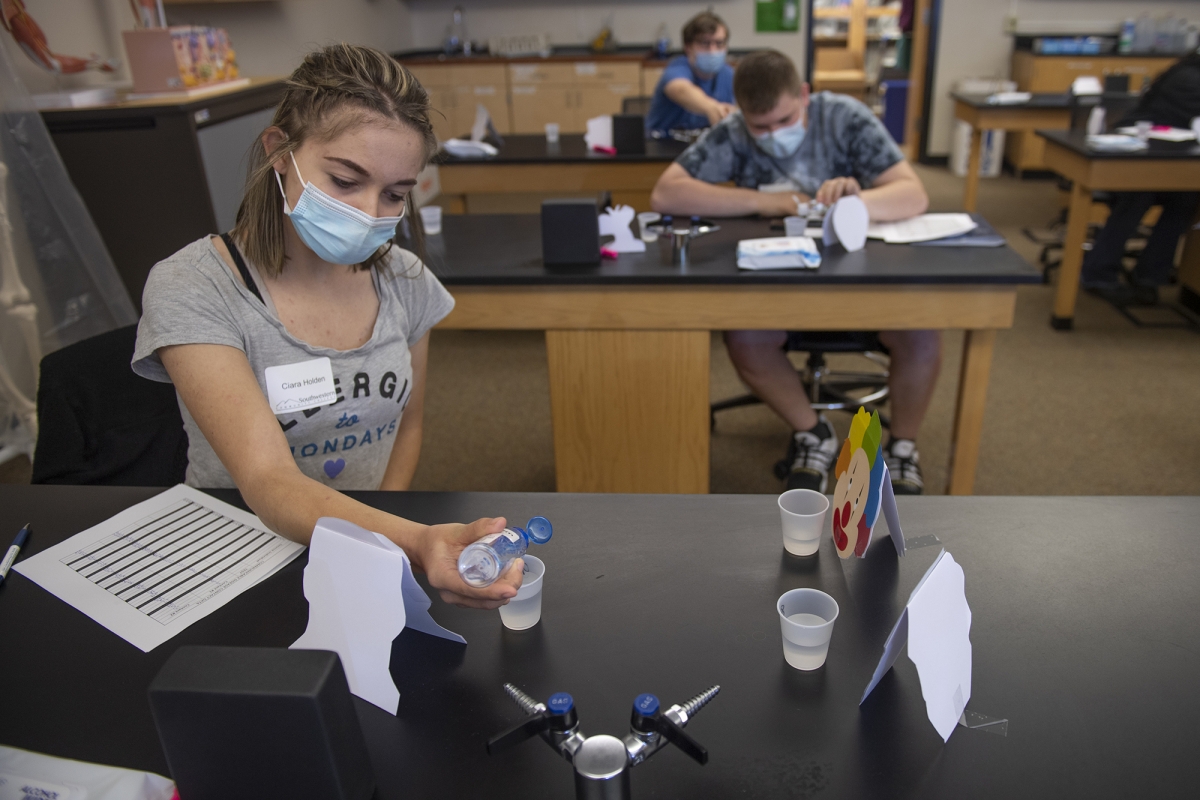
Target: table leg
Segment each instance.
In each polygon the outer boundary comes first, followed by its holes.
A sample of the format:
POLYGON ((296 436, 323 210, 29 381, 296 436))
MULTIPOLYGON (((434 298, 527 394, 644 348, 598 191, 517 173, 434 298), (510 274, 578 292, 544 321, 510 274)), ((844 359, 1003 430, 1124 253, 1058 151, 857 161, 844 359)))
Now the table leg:
POLYGON ((706 331, 586 330, 548 330, 546 334, 558 492, 707 493, 709 488, 709 375, 710 333, 706 331))
POLYGON ((1193 312, 1200 313, 1200 229, 1193 227, 1186 235, 1179 267, 1180 291, 1180 303, 1193 312))
POLYGON ((1091 207, 1091 190, 1075 180, 1071 192, 1066 231, 1051 324, 1054 329, 1069 331, 1072 327, 1084 252, 1083 247, 1088 225, 1091 207))
POLYGON ((977 208, 977 197, 980 179, 979 174, 981 160, 982 138, 983 131, 979 128, 972 127, 964 197, 964 207, 967 212, 975 212, 977 208))
POLYGON ((978 457, 987 390, 996 334, 996 330, 970 330, 965 332, 951 443, 947 493, 953 495, 967 495, 972 493, 978 457))

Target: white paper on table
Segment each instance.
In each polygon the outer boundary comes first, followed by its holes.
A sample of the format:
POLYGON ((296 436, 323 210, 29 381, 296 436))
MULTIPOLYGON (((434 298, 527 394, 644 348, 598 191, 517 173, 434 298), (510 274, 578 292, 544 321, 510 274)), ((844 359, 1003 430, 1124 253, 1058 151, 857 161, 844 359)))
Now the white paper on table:
POLYGON ((1019 104, 1027 102, 1032 98, 1031 92, 1013 91, 993 93, 987 97, 987 103, 992 104, 1004 105, 1013 104, 1019 104))
POLYGON ((619 205, 611 208, 599 216, 599 232, 601 236, 610 235, 614 237, 613 241, 604 246, 618 253, 646 252, 646 243, 640 239, 634 236, 631 226, 636 213, 632 207, 627 205, 619 205))
POLYGON ((827 247, 839 243, 850 253, 860 250, 865 246, 869 224, 869 213, 862 199, 854 194, 840 198, 826 213, 823 225, 823 240, 827 247))
POLYGON ((966 213, 938 213, 921 215, 909 219, 895 222, 883 222, 871 223, 866 234, 870 238, 881 239, 890 244, 901 244, 936 240, 961 235, 975 229, 979 225, 966 213))
POLYGON ((470 138, 471 142, 482 142, 487 133, 488 127, 491 119, 489 111, 483 104, 479 103, 476 108, 476 115, 472 126, 470 138))
POLYGON ((494 156, 498 154, 497 148, 490 144, 480 141, 472 141, 454 138, 442 143, 441 147, 452 156, 463 158, 494 156))
POLYGON ((0 746, 0 800, 30 800, 34 798, 53 798, 57 800, 170 800, 174 793, 174 783, 167 778, 151 773, 55 757, 12 747, 0 746))
POLYGON ((604 115, 587 120, 585 137, 585 143, 590 150, 599 147, 613 148, 613 127, 611 115, 604 115))
POLYGON ((267 578, 298 556, 305 548, 268 530, 257 517, 187 486, 178 485, 17 564, 14 569, 146 653, 267 578))
POLYGON ((947 741, 957 725, 971 697, 972 650, 970 639, 972 615, 965 596, 965 574, 947 551, 942 550, 913 591, 885 646, 883 657, 864 693, 860 705, 894 663, 902 645, 907 641, 909 657, 917 668, 928 717, 943 740, 947 741))
MULTIPOLYGON (((1197 138, 1197 134, 1193 130, 1171 127, 1165 127, 1163 128, 1151 128, 1146 138, 1173 142, 1189 141, 1197 138)), ((1115 133, 1129 135, 1137 135, 1137 128, 1131 126, 1117 129, 1115 133)))
POLYGON ((392 541, 344 520, 321 517, 314 528, 304 579, 304 593, 309 602, 309 620, 305 633, 291 645, 291 649, 331 650, 339 654, 352 693, 394 715, 398 709, 399 693, 390 673, 392 643, 405 627, 465 644, 464 638, 439 626, 428 613, 431 602, 415 579, 406 553, 392 541))
POLYGON ((812 238, 801 236, 786 236, 744 240, 738 241, 737 256, 737 266, 742 269, 757 270, 819 267, 822 259, 812 238))

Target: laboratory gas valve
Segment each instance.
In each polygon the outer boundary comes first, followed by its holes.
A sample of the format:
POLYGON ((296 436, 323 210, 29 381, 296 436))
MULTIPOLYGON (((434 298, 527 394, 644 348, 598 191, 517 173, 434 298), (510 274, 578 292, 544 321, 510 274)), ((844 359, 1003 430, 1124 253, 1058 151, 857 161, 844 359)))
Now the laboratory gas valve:
POLYGON ((651 694, 642 694, 634 699, 630 732, 622 739, 608 735, 585 736, 580 729, 572 696, 566 693, 555 693, 543 705, 511 684, 504 684, 505 691, 528 716, 522 722, 488 741, 487 746, 490 755, 538 735, 574 766, 577 800, 631 800, 630 769, 644 762, 668 743, 674 744, 702 765, 708 762, 707 750, 682 730, 691 718, 719 692, 720 687, 715 685, 684 703, 663 710, 657 697, 651 694))

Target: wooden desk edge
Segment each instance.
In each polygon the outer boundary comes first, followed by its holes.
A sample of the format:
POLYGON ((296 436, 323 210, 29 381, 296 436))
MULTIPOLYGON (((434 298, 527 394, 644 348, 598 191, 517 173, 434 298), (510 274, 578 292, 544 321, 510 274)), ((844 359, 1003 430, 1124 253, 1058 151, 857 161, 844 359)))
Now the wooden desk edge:
POLYGON ((1016 285, 957 286, 949 285, 914 286, 910 285, 855 287, 837 286, 717 286, 686 287, 588 286, 552 287, 448 286, 457 303, 454 310, 436 326, 441 329, 482 330, 715 330, 738 329, 880 330, 921 329, 999 329, 1012 327, 1015 311, 1016 285))

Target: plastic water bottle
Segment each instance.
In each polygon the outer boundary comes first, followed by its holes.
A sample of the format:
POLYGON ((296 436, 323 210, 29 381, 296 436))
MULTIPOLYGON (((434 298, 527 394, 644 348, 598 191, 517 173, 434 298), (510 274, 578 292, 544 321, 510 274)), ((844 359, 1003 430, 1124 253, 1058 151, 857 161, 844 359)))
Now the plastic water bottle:
POLYGON ((659 28, 655 44, 655 57, 661 59, 665 59, 668 53, 670 45, 670 41, 666 24, 662 23, 659 28))
POLYGON ((466 583, 477 588, 489 586, 501 575, 512 561, 525 555, 530 543, 543 544, 551 539, 553 531, 551 523, 544 517, 534 516, 524 528, 511 526, 498 533, 490 534, 467 546, 460 555, 457 565, 459 574, 466 583))
POLYGON ((1133 51, 1134 43, 1136 35, 1136 21, 1132 18, 1127 18, 1123 24, 1119 40, 1118 53, 1127 54, 1133 51))

